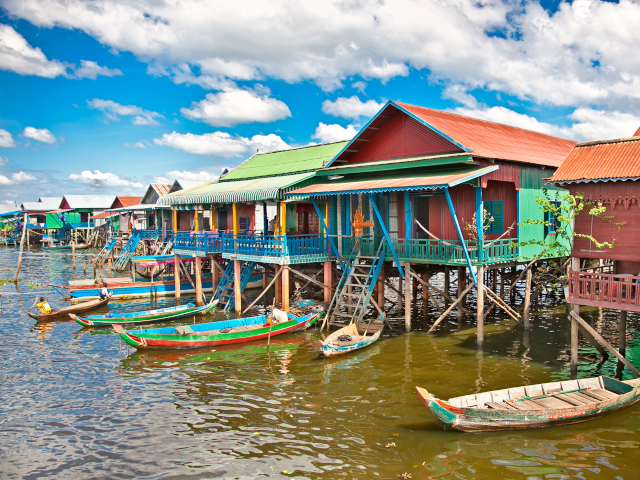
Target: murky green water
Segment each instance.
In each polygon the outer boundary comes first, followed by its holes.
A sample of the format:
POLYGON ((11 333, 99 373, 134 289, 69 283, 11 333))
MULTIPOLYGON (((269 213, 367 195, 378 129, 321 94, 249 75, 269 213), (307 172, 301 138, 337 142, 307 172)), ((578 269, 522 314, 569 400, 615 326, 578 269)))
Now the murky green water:
MULTIPOLYGON (((36 296, 48 290, 24 284, 1 286, 3 308, 0 317, 0 478, 328 478, 389 479, 405 473, 413 478, 587 478, 639 478, 640 405, 588 423, 547 429, 501 433, 466 434, 444 430, 416 397, 415 385, 423 386, 442 398, 480 391, 567 378, 569 330, 563 307, 539 309, 530 334, 493 318, 483 351, 477 350, 471 325, 458 327, 455 317, 435 337, 418 330, 408 334, 388 334, 371 348, 340 358, 320 359, 317 353, 318 329, 277 337, 270 345, 251 344, 200 351, 129 352, 108 329, 84 330, 71 321, 37 323, 25 314, 36 296)), ((21 277, 42 284, 60 284, 72 277, 70 253, 33 250, 26 254, 21 277)), ((615 362, 598 365, 596 354, 585 345, 581 352, 580 376, 615 373, 615 362)), ((592 311, 587 317, 609 338, 618 332, 614 316, 592 311)), ((0 278, 10 278, 18 257, 15 248, 0 248, 0 278)), ((149 308, 150 300, 111 302, 112 310, 149 308)), ((638 316, 629 316, 630 336, 637 334, 638 316)), ((173 298, 159 299, 159 306, 171 306, 173 298)), ((415 323, 417 330, 428 326, 433 319, 415 323)), ((628 356, 633 360, 640 350, 632 345, 628 356)), ((50 300, 58 296, 48 291, 50 300)))

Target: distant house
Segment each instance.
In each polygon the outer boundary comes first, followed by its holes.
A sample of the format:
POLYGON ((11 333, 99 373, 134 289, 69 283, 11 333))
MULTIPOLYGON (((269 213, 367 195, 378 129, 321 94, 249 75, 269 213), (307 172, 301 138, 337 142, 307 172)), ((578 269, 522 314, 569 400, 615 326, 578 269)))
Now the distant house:
POLYGON ((47 212, 57 209, 62 199, 61 197, 40 197, 38 202, 23 202, 20 208, 28 214, 28 228, 47 228, 47 212))
POLYGON ((65 195, 59 205, 58 211, 52 213, 59 217, 60 226, 47 228, 60 228, 61 223, 65 218, 73 228, 92 228, 94 225, 91 217, 95 214, 103 212, 111 207, 114 203, 116 199, 116 195, 65 195))

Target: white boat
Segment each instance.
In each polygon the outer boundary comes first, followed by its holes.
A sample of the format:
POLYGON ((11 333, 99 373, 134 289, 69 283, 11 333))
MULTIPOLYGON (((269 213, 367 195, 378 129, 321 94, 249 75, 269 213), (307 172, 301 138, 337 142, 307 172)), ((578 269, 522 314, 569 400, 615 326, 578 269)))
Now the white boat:
POLYGON ((368 323, 352 323, 330 334, 324 341, 320 341, 321 354, 327 357, 331 357, 364 348, 372 344, 378 340, 381 335, 384 325, 382 318, 368 323))

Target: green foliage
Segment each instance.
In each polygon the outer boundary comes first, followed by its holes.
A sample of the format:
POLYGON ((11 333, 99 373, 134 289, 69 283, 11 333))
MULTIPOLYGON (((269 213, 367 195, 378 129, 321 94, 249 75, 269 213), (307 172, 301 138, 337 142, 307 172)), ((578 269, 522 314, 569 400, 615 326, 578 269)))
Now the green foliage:
MULTIPOLYGON (((461 219, 463 224, 463 230, 468 233, 470 239, 474 241, 478 240, 477 234, 476 217, 476 213, 474 212, 470 222, 465 222, 464 219, 461 219)), ((491 226, 491 224, 494 220, 493 216, 485 209, 483 209, 483 237, 491 226)))

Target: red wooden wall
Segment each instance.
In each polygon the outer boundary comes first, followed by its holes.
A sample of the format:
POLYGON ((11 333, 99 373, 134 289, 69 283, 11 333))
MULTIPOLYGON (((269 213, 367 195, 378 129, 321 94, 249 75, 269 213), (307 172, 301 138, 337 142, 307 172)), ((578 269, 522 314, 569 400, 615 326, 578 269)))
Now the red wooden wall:
POLYGON ((399 111, 390 121, 367 142, 363 146, 358 145, 359 151, 350 159, 348 163, 359 163, 380 160, 453 152, 462 152, 460 148, 413 118, 399 111))
MULTIPOLYGON (((503 181, 488 180, 487 184, 487 188, 483 188, 483 201, 504 201, 504 214, 503 219, 504 227, 503 232, 513 225, 512 230, 502 238, 515 238, 517 234, 517 226, 515 223, 517 219, 517 204, 516 191, 514 183, 503 181)), ((498 234, 487 234, 486 239, 491 240, 496 239, 502 235, 502 233, 498 234)))

